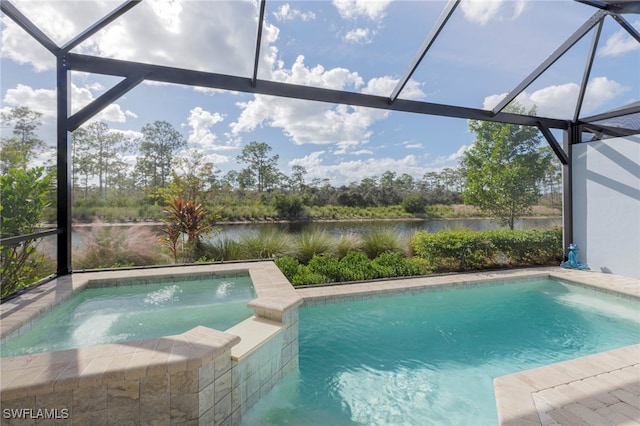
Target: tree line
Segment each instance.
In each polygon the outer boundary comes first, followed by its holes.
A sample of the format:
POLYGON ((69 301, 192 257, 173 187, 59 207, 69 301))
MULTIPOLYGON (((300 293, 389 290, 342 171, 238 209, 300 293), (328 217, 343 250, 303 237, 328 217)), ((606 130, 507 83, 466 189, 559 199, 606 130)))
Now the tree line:
MULTIPOLYGON (((131 139, 102 122, 93 122, 74 131, 72 135, 72 173, 75 207, 133 205, 164 206, 166 201, 182 197, 211 207, 238 202, 274 204, 283 218, 298 218, 305 207, 333 205, 360 208, 381 207, 402 205, 409 213, 420 214, 428 204, 472 204, 511 227, 515 219, 526 213, 530 206, 542 200, 551 205, 559 205, 561 180, 560 166, 549 148, 540 148, 540 137, 536 128, 495 123, 471 121, 470 128, 477 136, 475 143, 465 154, 457 167, 427 172, 419 179, 408 174, 391 171, 336 187, 329 179, 307 179, 307 169, 295 164, 287 174, 278 167, 279 157, 267 143, 254 141, 245 145, 236 159, 238 167, 224 174, 198 150, 188 150, 187 139, 167 121, 157 121, 142 126, 140 138, 131 139)), ((46 144, 36 136, 42 121, 42 114, 25 107, 17 107, 2 115, 3 125, 13 127, 13 137, 3 137, 0 152, 0 169, 5 174, 12 168, 25 169, 46 144)))

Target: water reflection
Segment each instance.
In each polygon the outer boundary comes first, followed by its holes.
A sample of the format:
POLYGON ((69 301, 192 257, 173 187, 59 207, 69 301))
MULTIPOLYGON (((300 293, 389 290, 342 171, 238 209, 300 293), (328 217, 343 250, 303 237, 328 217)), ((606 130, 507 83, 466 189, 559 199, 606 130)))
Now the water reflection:
MULTIPOLYGON (((237 241, 244 236, 255 234, 263 230, 276 229, 294 234, 298 234, 306 231, 321 230, 335 236, 346 234, 365 234, 374 228, 390 228, 400 235, 408 236, 418 231, 436 232, 440 230, 453 230, 466 229, 476 231, 501 228, 497 224, 487 219, 443 219, 439 220, 379 221, 381 220, 370 221, 309 222, 277 223, 242 224, 229 224, 220 226, 220 232, 211 238, 216 239, 229 238, 237 241)), ((534 218, 532 219, 523 219, 516 222, 515 229, 548 229, 561 226, 561 218, 534 218)))
MULTIPOLYGON (((339 237, 344 234, 352 234, 363 235, 375 228, 389 228, 401 236, 409 236, 418 231, 436 232, 440 230, 453 230, 466 229, 476 231, 502 228, 495 223, 487 219, 438 219, 436 220, 377 220, 310 222, 268 223, 223 224, 216 226, 220 231, 207 238, 211 241, 228 238, 238 241, 243 237, 257 234, 262 231, 277 230, 295 234, 299 234, 306 231, 323 230, 331 235, 339 237)), ((560 227, 562 223, 561 218, 529 218, 516 221, 515 229, 550 229, 554 227, 560 227)), ((84 243, 82 234, 78 232, 73 232, 72 237, 74 250, 82 249, 84 243)), ((161 225, 146 225, 150 228, 160 233, 161 225)), ((111 225, 105 224, 101 226, 128 226, 126 225, 111 225)))

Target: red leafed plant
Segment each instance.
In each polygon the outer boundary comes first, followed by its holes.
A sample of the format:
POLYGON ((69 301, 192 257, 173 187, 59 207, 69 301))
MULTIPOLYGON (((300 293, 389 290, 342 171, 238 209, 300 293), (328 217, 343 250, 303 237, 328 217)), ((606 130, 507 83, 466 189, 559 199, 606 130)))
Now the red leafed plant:
POLYGON ((192 201, 185 201, 183 197, 173 199, 163 210, 166 216, 161 221, 166 225, 162 230, 165 235, 161 240, 162 244, 170 249, 177 264, 178 258, 178 253, 182 249, 184 262, 190 262, 194 261, 195 250, 203 234, 212 228, 212 222, 207 211, 203 206, 192 201))

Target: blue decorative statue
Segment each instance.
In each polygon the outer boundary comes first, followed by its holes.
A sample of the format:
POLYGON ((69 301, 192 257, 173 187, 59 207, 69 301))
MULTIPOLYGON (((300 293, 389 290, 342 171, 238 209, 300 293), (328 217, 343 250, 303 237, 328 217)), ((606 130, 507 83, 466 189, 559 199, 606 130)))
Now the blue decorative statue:
POLYGON ((589 270, 588 265, 578 262, 578 252, 579 250, 577 244, 571 243, 568 248, 569 248, 568 259, 567 261, 561 263, 560 266, 566 268, 570 268, 584 270, 589 270))

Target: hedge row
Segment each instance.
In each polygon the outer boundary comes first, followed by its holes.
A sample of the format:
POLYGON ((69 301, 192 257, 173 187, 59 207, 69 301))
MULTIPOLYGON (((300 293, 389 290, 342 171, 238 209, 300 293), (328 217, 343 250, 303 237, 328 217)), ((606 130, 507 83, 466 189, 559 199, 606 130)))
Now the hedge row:
POLYGON ((558 228, 550 230, 499 230, 475 231, 442 231, 434 233, 418 232, 412 236, 410 243, 414 255, 424 259, 433 272, 462 271, 491 268, 495 267, 540 265, 557 263, 562 260, 562 230, 558 228))
POLYGON ((434 233, 418 232, 413 235, 410 241, 410 247, 414 257, 408 258, 397 252, 382 253, 372 260, 365 253, 351 251, 341 258, 332 254, 314 255, 305 266, 296 257, 284 256, 275 260, 277 265, 293 285, 307 285, 421 275, 434 272, 455 272, 507 267, 558 264, 562 259, 562 229, 540 231, 535 230, 441 231, 434 233))
POLYGON ((401 253, 382 253, 372 261, 364 253, 351 251, 341 258, 333 255, 314 256, 306 265, 302 264, 294 257, 286 256, 276 259, 275 263, 281 270, 293 285, 304 285, 367 280, 382 278, 422 275, 427 272, 425 262, 420 259, 405 258, 401 253))

